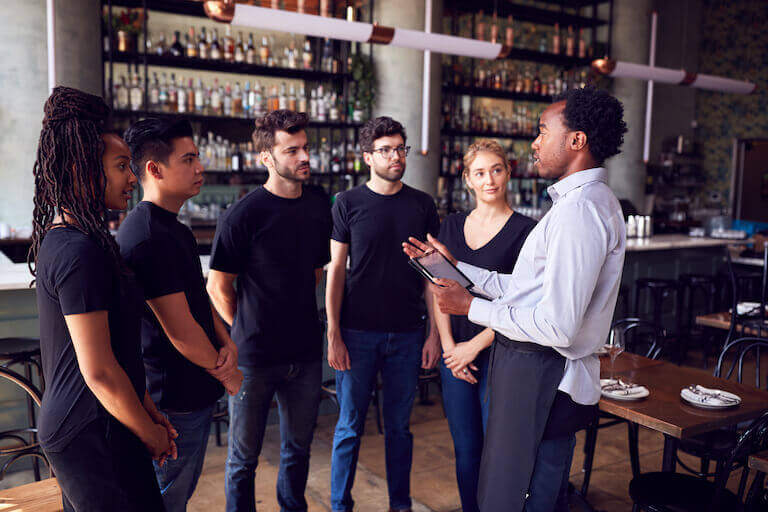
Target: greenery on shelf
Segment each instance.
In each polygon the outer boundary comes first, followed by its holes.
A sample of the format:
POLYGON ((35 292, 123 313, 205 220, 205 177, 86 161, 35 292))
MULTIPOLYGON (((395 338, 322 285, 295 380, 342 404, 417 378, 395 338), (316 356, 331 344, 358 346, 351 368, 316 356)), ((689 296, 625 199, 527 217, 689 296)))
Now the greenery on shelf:
MULTIPOLYGON (((113 33, 120 31, 127 32, 133 34, 138 34, 142 31, 144 22, 144 10, 140 8, 134 9, 124 9, 118 13, 113 9, 111 20, 113 33)), ((109 24, 109 10, 105 6, 103 13, 104 22, 109 24)))
POLYGON ((376 95, 374 69, 370 58, 360 53, 352 54, 351 61, 352 88, 351 93, 352 97, 355 102, 359 101, 364 112, 368 112, 372 106, 376 95))

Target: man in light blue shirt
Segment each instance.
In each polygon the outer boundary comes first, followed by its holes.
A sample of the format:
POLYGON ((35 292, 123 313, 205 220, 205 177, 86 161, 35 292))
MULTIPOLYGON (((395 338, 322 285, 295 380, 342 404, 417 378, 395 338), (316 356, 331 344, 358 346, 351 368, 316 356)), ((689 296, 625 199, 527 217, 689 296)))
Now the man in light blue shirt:
MULTIPOLYGON (((511 275, 504 275, 456 262, 460 270, 493 301, 475 297, 454 281, 440 280, 442 287, 431 286, 438 307, 445 313, 468 316, 473 323, 492 328, 497 334, 489 372, 490 408, 478 492, 482 512, 501 510, 536 512, 567 510, 566 491, 576 432, 594 419, 600 394, 597 349, 603 345, 609 331, 619 289, 626 242, 623 215, 618 201, 607 185, 607 171, 602 167, 605 160, 618 153, 626 130, 621 103, 604 91, 587 88, 571 90, 544 111, 540 119, 538 136, 532 145, 539 176, 557 180, 548 190, 554 205, 528 236, 511 275)), ((412 240, 413 245, 403 247, 411 257, 430 247, 412 240)), ((452 259, 443 246, 430 237, 429 243, 452 259)))

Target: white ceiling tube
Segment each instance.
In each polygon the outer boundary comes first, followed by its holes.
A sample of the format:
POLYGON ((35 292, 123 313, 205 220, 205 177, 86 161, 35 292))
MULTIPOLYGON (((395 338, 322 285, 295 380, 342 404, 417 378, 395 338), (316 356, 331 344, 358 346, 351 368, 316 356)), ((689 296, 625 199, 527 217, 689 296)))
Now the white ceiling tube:
MULTIPOLYGON (((648 81, 647 91, 645 124, 644 128, 643 157, 643 161, 647 164, 649 160, 650 140, 651 132, 653 99, 654 79, 648 81)), ((656 10, 651 13, 651 29, 649 55, 649 66, 654 68, 655 64, 656 47, 657 21, 658 16, 656 10)))
POLYGON ((500 44, 460 37, 384 26, 359 22, 352 22, 333 18, 235 3, 230 0, 203 0, 206 15, 218 21, 254 28, 356 42, 369 42, 424 51, 428 50, 445 54, 486 59, 494 59, 506 56, 509 49, 500 44))
MULTIPOLYGON (((430 125, 429 121, 430 95, 431 56, 431 50, 425 50, 423 57, 422 114, 421 139, 421 153, 424 157, 428 154, 429 140, 429 129, 430 125)), ((432 19, 432 0, 425 0, 425 33, 431 33, 432 19)))
POLYGON ((720 92, 743 94, 750 94, 754 92, 757 84, 732 79, 688 72, 684 70, 678 70, 605 59, 597 59, 592 62, 592 69, 606 76, 632 78, 643 80, 651 80, 661 83, 688 86, 720 92))
POLYGON ((48 53, 47 57, 48 65, 48 80, 49 94, 53 92, 54 87, 56 86, 56 63, 55 40, 55 0, 47 0, 46 3, 47 29, 47 47, 48 53))

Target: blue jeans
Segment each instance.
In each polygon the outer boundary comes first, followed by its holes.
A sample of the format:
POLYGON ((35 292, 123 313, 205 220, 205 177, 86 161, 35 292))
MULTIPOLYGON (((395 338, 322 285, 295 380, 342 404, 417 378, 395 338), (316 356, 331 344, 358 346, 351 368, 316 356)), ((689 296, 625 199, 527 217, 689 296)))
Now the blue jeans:
POLYGON ((567 493, 571 463, 575 444, 575 433, 558 439, 542 440, 539 447, 529 490, 529 496, 525 503, 524 512, 568 512, 568 500, 567 493))
POLYGON ((385 458, 390 507, 397 510, 410 508, 410 474, 412 459, 413 439, 409 429, 409 420, 416 392, 424 335, 424 330, 392 333, 342 329, 342 337, 348 351, 351 365, 351 370, 336 372, 336 389, 340 412, 334 435, 331 469, 331 506, 334 511, 345 511, 352 510, 354 503, 351 496, 361 440, 368 408, 379 370, 382 375, 382 402, 385 437, 385 458))
POLYGON ((210 406, 191 412, 179 412, 161 411, 176 429, 179 435, 176 441, 178 455, 177 460, 167 459, 162 467, 153 461, 155 472, 163 499, 164 504, 167 512, 182 512, 186 510, 187 503, 193 494, 202 470, 210 429, 214 406, 210 406))
POLYGON ((242 387, 237 395, 229 397, 229 412, 228 457, 226 463, 225 478, 226 512, 255 512, 255 472, 262 446, 268 415, 273 398, 276 394, 280 423, 280 462, 277 484, 277 499, 282 511, 307 511, 307 503, 304 496, 309 468, 310 447, 317 418, 322 378, 321 360, 307 363, 295 363, 266 368, 240 367, 244 377, 242 387))
POLYGON ((439 365, 441 376, 443 405, 453 439, 456 461, 456 476, 463 512, 479 512, 477 497, 478 480, 485 428, 487 423, 489 402, 485 397, 489 360, 489 350, 486 349, 479 354, 474 363, 479 371, 473 373, 478 380, 478 384, 472 384, 454 377, 441 358, 439 365))

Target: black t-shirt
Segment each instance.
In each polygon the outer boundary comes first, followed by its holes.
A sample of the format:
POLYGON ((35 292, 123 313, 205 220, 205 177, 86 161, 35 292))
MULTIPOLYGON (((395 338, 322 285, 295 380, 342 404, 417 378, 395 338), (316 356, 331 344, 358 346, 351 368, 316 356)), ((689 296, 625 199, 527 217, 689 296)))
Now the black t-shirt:
POLYGON ((219 220, 212 248, 211 269, 237 275, 237 307, 232 329, 232 338, 239 348, 239 365, 251 367, 270 367, 290 363, 316 361, 322 359, 322 331, 317 309, 315 269, 321 268, 330 260, 329 239, 331 226, 329 200, 325 194, 305 186, 300 198, 290 199, 276 196, 263 187, 259 187, 244 197, 225 212, 219 220))
POLYGON ((424 281, 420 274, 408 265, 408 257, 403 253, 401 244, 411 236, 424 240, 427 233, 435 235, 439 228, 439 219, 433 199, 427 194, 405 185, 394 195, 383 195, 376 193, 364 184, 340 194, 333 207, 333 239, 349 245, 350 266, 346 278, 340 321, 343 328, 385 332, 399 332, 417 329, 424 325, 425 310, 423 297, 424 281))
MULTIPOLYGON (((467 244, 464 232, 465 222, 469 212, 462 212, 446 216, 441 226, 438 238, 457 260, 485 269, 507 274, 512 273, 520 251, 525 240, 536 223, 533 219, 518 213, 513 213, 498 233, 488 242, 476 250, 471 249, 467 244)), ((451 315, 451 326, 454 339, 457 343, 467 341, 486 328, 470 322, 467 316, 451 315)))
MULTIPOLYGON (((143 200, 127 216, 119 228, 117 239, 122 256, 135 275, 143 291, 144 300, 149 300, 184 291, 192 316, 205 332, 216 350, 221 347, 215 334, 211 307, 205 287, 196 241, 190 229, 178 221, 176 214, 143 200)), ((141 332, 144 363, 150 395, 160 409, 177 412, 188 412, 212 405, 223 394, 223 386, 203 368, 189 361, 173 346, 152 310, 145 304, 143 308, 141 332)))
POLYGON ((87 386, 81 373, 72 341, 64 316, 99 311, 108 311, 109 330, 112 350, 117 361, 128 376, 139 399, 143 400, 145 392, 145 379, 141 356, 140 334, 139 330, 141 301, 140 292, 130 276, 122 276, 111 256, 94 239, 74 228, 69 226, 51 229, 45 235, 38 254, 36 287, 43 371, 46 381, 38 425, 38 434, 41 445, 47 451, 61 451, 86 426, 95 419, 108 414, 87 386))

